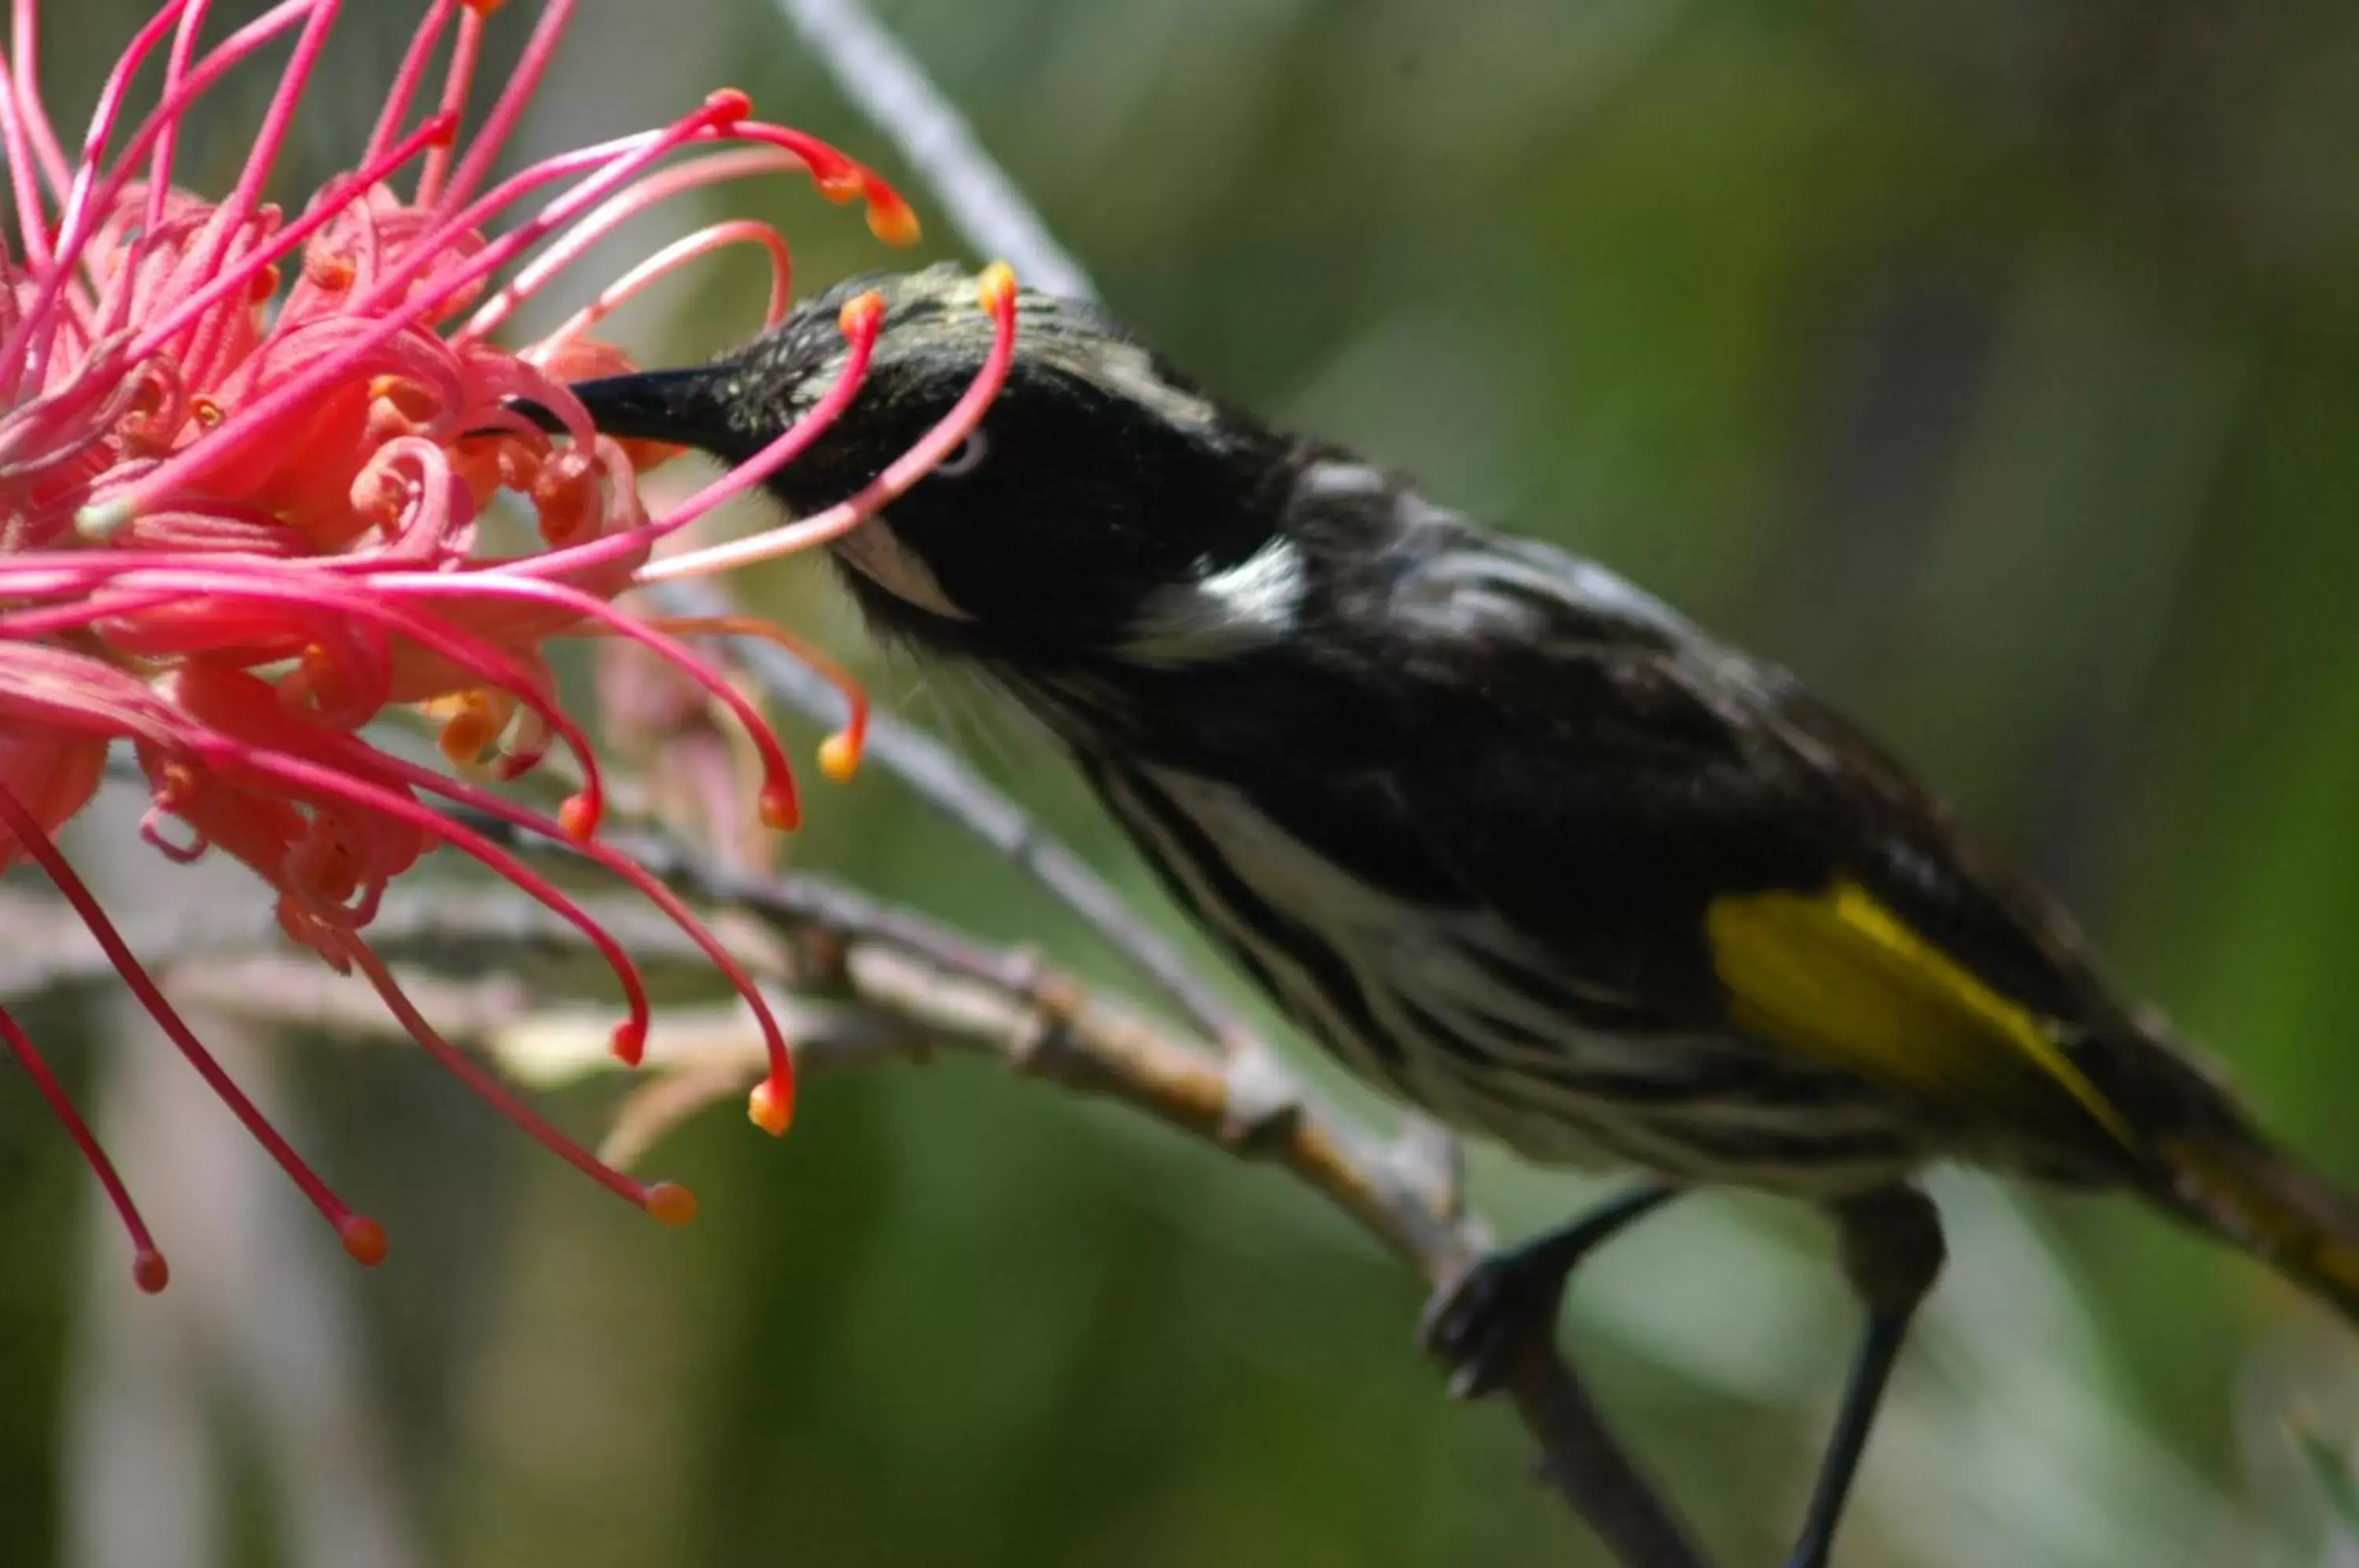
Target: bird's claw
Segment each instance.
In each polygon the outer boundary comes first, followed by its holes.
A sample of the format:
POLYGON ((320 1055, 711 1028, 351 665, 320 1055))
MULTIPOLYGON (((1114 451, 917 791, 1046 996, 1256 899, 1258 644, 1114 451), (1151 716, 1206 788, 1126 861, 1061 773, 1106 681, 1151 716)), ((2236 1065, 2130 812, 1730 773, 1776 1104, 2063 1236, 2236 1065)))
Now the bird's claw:
POLYGON ((1452 1369, 1448 1388, 1451 1398, 1469 1401, 1493 1394, 1506 1384, 1516 1362, 1533 1343, 1552 1337, 1564 1294, 1562 1270, 1534 1267, 1531 1258, 1508 1251, 1483 1258, 1432 1296, 1421 1321, 1420 1340, 1425 1348, 1452 1369))

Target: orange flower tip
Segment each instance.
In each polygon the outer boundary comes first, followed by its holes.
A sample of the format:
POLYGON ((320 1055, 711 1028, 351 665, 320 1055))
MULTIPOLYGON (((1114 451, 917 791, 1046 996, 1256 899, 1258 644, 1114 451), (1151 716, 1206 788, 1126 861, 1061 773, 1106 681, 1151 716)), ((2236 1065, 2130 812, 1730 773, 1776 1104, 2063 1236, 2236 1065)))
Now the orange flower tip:
POLYGON ((833 782, 841 784, 850 782, 857 773, 862 758, 862 748, 849 733, 839 732, 824 737, 818 748, 818 763, 822 774, 833 782))
POLYGON ((480 16, 487 17, 502 7, 506 0, 461 0, 462 5, 480 16))
POLYGON ((567 834, 577 841, 587 841, 593 837, 599 825, 599 810, 597 805, 585 792, 575 794, 565 800, 558 811, 558 821, 567 834))
POLYGON ((131 497, 125 495, 82 506, 75 514, 74 528, 78 535, 90 542, 104 544, 137 517, 137 506, 131 497))
POLYGON ((792 1121, 793 1095, 791 1084, 775 1077, 766 1078, 751 1091, 748 1099, 748 1116, 753 1124, 774 1138, 783 1137, 792 1121))
POLYGON ((217 400, 208 396, 199 395, 190 399, 190 415, 201 429, 209 430, 219 426, 225 417, 224 409, 217 400))
POLYGON ((822 169, 814 169, 812 173, 815 188, 828 201, 841 204, 862 197, 871 188, 868 177, 857 168, 847 163, 822 169))
POLYGON ((801 822, 799 802, 791 789, 782 784, 765 787, 760 793, 757 809, 759 820, 764 826, 775 832, 790 833, 798 830, 801 822))
POLYGON ((652 1183, 646 1188, 642 1202, 644 1209, 660 1224, 672 1228, 684 1227, 692 1223, 698 1214, 698 1201, 690 1189, 675 1181, 664 1181, 652 1183))
POLYGON ((707 95, 704 103, 709 115, 717 125, 733 125, 749 117, 754 110, 751 96, 742 90, 734 88, 721 88, 707 95))
POLYGON ((881 293, 872 289, 862 293, 846 303, 839 316, 839 329, 847 338, 858 336, 876 326, 882 319, 886 304, 881 293))
POLYGON ((305 279, 317 288, 332 293, 349 289, 357 277, 356 264, 348 256, 323 253, 316 253, 306 256, 303 266, 305 279))
POLYGON ((647 1038, 647 1028, 645 1022, 636 1018, 628 1018, 615 1026, 610 1037, 610 1049, 614 1057, 626 1066, 636 1067, 643 1062, 647 1038))
POLYGON ((977 289, 979 304, 986 311, 995 314, 1012 301, 1016 287, 1016 278, 1011 267, 1004 261, 994 261, 979 274, 977 289))
POLYGON ((438 747, 448 761, 460 765, 476 763, 497 739, 502 726, 485 709, 487 705, 476 702, 462 706, 444 725, 438 739, 438 747))
POLYGON ((867 201, 866 220, 873 234, 881 242, 890 246, 902 247, 915 243, 921 235, 921 225, 913 209, 892 189, 878 182, 865 182, 863 190, 867 201))
POLYGON ((364 1216, 348 1214, 336 1221, 336 1227, 342 1247, 353 1260, 365 1267, 375 1267, 384 1262, 389 1250, 384 1228, 376 1222, 364 1216))
POLYGON ((132 1272, 135 1285, 146 1294, 159 1294, 168 1284, 169 1271, 166 1258, 160 1252, 152 1248, 142 1248, 135 1258, 132 1272))

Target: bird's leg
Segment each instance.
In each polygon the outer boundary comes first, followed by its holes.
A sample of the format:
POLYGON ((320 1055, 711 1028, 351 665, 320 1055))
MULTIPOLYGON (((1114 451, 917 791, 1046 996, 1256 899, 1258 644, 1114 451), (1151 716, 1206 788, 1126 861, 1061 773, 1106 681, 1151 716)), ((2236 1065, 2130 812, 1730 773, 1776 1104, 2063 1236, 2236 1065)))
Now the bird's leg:
POLYGON ((1836 1206, 1845 1273, 1868 1311, 1868 1323, 1817 1480, 1804 1526, 1787 1568, 1825 1568, 1837 1526, 1888 1379, 1916 1309, 1934 1286, 1947 1254, 1937 1209, 1921 1192, 1897 1184, 1845 1201, 1836 1206))
POLYGON ((1560 1227, 1480 1259, 1455 1280, 1436 1292, 1426 1312, 1421 1336, 1426 1347, 1454 1368, 1449 1390, 1457 1399, 1476 1399, 1499 1388, 1517 1353, 1536 1336, 1552 1335, 1570 1271, 1592 1250, 1633 1222, 1678 1194, 1681 1189, 1667 1184, 1647 1184, 1632 1189, 1560 1227))

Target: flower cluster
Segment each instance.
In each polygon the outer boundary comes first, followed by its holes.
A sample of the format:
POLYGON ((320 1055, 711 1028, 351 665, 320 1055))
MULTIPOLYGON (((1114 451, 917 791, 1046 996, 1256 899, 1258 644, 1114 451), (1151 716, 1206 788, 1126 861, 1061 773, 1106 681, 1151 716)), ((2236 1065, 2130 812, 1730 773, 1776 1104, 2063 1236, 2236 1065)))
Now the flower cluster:
MULTIPOLYGON (((545 338, 517 347, 494 341, 516 309, 625 220, 663 200, 717 181, 796 170, 831 199, 864 201, 872 230, 890 243, 915 235, 908 207, 875 174, 812 137, 755 119, 743 94, 723 91, 670 123, 500 173, 501 159, 576 6, 547 0, 506 82, 462 136, 493 0, 429 0, 356 166, 290 213, 262 200, 341 0, 285 0, 221 39, 203 40, 208 0, 170 0, 132 39, 103 87, 77 155, 70 158, 37 93, 38 0, 15 0, 8 53, 0 60, 0 141, 14 201, 13 234, 0 242, 0 864, 32 862, 74 907, 144 1006, 364 1263, 385 1255, 383 1231, 342 1203, 229 1079, 178 1016, 56 846, 55 832, 94 795, 111 750, 133 757, 152 797, 142 835, 173 861, 225 852, 272 887, 284 932, 339 970, 365 976, 418 1043, 544 1144, 658 1219, 679 1224, 694 1211, 684 1189, 617 1172, 559 1134, 420 1017, 364 934, 388 883, 437 847, 462 852, 578 924, 612 967, 626 1004, 614 1049, 635 1062, 647 1035, 648 1002, 630 956, 559 889, 437 801, 571 841, 679 922, 752 1007, 771 1053, 750 1114, 783 1132, 793 1096, 788 1044, 748 976, 669 889, 599 841, 602 776, 589 734, 560 703, 546 650, 560 637, 627 638, 735 714, 761 758, 763 822, 790 828, 798 812, 788 759, 760 714, 681 637, 707 628, 640 619, 614 601, 649 572, 656 542, 790 460, 852 401, 881 322, 873 296, 846 309, 847 372, 819 408, 767 451, 658 517, 641 502, 636 470, 668 454, 598 438, 564 383, 629 365, 590 331, 646 284, 723 245, 755 245, 771 261, 770 323, 789 303, 788 250, 775 230, 741 220, 703 228, 647 256, 545 338), (177 132, 225 74, 286 51, 248 160, 218 201, 173 186, 177 132), (551 817, 494 789, 556 752, 569 753, 581 789, 551 817), (425 766, 372 740, 367 725, 400 707, 433 723, 449 768, 425 766), (496 553, 496 509, 528 517, 534 548, 496 553), (553 411, 569 433, 553 440, 512 408, 517 397, 553 411), (144 115, 127 107, 142 75, 158 79, 144 115)), ((159 1290, 168 1269, 122 1183, 20 1024, 0 1009, 0 1036, 81 1147, 131 1233, 138 1284, 159 1290)), ((904 486, 962 437, 1004 375, 1004 352, 958 410, 887 475, 904 486)), ((832 537, 891 498, 886 484, 752 546, 766 554, 832 537)), ((1013 282, 995 268, 979 298, 1012 342, 1013 282)), ((830 741, 831 773, 855 760, 857 727, 830 741)))

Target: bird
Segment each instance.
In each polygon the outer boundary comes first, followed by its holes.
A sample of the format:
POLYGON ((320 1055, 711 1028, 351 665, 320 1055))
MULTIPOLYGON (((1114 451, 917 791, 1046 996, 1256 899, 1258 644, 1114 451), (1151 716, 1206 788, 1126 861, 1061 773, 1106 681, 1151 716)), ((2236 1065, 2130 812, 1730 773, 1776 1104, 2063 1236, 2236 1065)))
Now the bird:
MULTIPOLYGON (((1596 562, 1479 525, 1396 472, 1333 443, 1281 430, 1207 392, 1098 304, 1022 290, 1007 379, 980 423, 946 462, 832 548, 851 598, 884 641, 971 675, 1063 750, 1180 905, 1309 1040, 1406 1105, 1541 1165, 1632 1172, 1637 1183, 1601 1209, 1486 1258, 1430 1307, 1426 1332, 1473 1394, 1497 1385, 1523 1336, 1552 1332, 1568 1274, 1603 1241, 1684 1191, 1736 1187, 1795 1199, 1827 1212, 1866 1323, 1788 1568, 1823 1568, 1888 1376, 1947 1251, 1923 1173, 1953 1163, 2049 1186, 2127 1194, 2254 1256, 2359 1322, 2359 1207, 2266 1134, 2212 1064, 2108 978, 2072 920, 1900 762, 1775 664, 1740 653, 1596 562)), ((970 273, 947 266, 848 279, 711 365, 614 376, 572 387, 600 432, 745 460, 810 409, 846 370, 843 306, 874 293, 884 311, 865 379, 840 419, 765 485, 777 504, 806 516, 863 488, 950 408, 984 365, 994 336, 970 273)))

